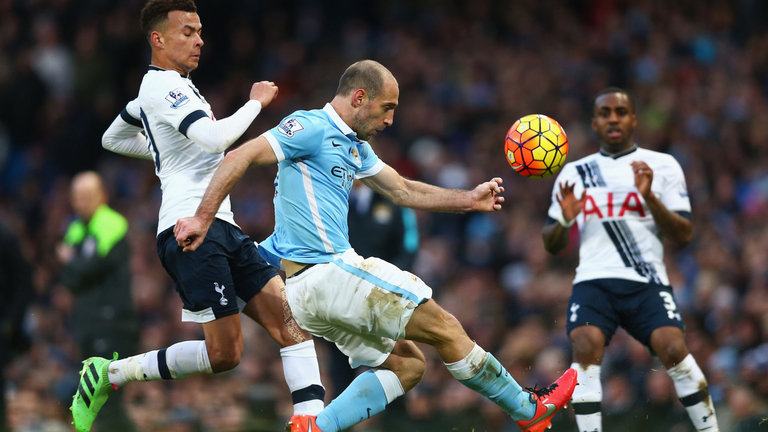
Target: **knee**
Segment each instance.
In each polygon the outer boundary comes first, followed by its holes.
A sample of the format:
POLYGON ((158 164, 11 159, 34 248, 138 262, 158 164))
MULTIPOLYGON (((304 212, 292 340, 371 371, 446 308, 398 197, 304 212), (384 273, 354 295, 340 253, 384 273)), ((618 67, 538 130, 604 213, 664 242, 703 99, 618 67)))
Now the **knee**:
POLYGON ((657 355, 663 364, 668 368, 673 367, 683 361, 688 354, 688 351, 683 341, 683 340, 666 343, 657 350, 655 349, 657 355))
POLYGON ((576 362, 584 364, 600 364, 602 359, 602 351, 606 340, 599 329, 587 331, 579 331, 577 329, 571 332, 570 336, 573 348, 573 357, 576 362))
POLYGON ((242 344, 238 345, 237 344, 227 347, 212 347, 208 353, 212 371, 215 373, 227 371, 233 369, 239 365, 241 358, 243 349, 242 344))

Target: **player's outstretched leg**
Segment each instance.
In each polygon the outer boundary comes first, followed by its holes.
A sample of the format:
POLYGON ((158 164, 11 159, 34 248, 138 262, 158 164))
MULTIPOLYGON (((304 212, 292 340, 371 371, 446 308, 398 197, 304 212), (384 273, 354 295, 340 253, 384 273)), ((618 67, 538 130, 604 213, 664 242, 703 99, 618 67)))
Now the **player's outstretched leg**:
POLYGON ((83 367, 80 373, 80 380, 70 408, 73 418, 73 424, 78 432, 89 432, 98 413, 108 398, 115 390, 108 377, 108 368, 111 363, 119 357, 115 352, 112 360, 99 357, 93 357, 89 358, 83 362, 83 367))
POLYGON ((476 344, 468 355, 463 359, 457 362, 446 364, 452 375, 469 388, 476 391, 494 402, 507 412, 524 432, 538 432, 550 427, 552 419, 556 412, 563 408, 571 398, 577 382, 577 371, 569 368, 558 380, 544 388, 529 388, 523 389, 492 354, 486 352, 476 344), (482 365, 478 370, 477 365, 482 365))

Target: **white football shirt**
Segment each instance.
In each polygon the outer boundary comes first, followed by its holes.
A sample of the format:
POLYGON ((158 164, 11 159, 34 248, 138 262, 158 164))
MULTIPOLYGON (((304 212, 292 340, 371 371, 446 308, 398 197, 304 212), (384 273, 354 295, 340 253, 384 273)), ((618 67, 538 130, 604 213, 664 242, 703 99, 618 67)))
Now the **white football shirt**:
POLYGON ((663 244, 658 235, 658 230, 650 210, 634 184, 634 176, 630 163, 634 161, 645 161, 653 171, 652 191, 669 210, 675 212, 690 213, 691 207, 682 168, 671 155, 640 148, 636 148, 628 152, 613 156, 602 153, 596 153, 565 165, 556 180, 548 213, 549 217, 559 221, 563 219, 562 210, 556 199, 560 183, 575 184, 574 192, 578 198, 586 190, 586 200, 583 211, 575 218, 580 232, 579 264, 577 268, 574 283, 592 279, 615 278, 668 285, 669 281, 663 259, 663 244))
MULTIPOLYGON (((139 90, 138 101, 140 108, 140 117, 146 134, 147 144, 154 160, 156 173, 161 182, 162 201, 159 213, 158 234, 176 223, 179 218, 193 216, 215 171, 223 161, 224 153, 211 154, 206 152, 186 135, 190 125, 203 117, 214 118, 211 108, 193 84, 191 80, 175 71, 149 66, 149 70, 144 76, 139 90)), ((235 225, 229 197, 227 195, 218 210, 216 217, 235 225)))

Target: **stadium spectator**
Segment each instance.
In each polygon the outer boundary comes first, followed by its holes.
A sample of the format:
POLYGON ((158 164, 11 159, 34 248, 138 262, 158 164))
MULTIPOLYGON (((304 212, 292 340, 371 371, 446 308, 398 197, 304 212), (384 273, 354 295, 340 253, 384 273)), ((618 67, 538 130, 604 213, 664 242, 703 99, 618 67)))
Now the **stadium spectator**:
MULTIPOLYGON (((72 329, 79 346, 80 355, 84 357, 100 356, 111 357, 113 352, 132 352, 136 350, 139 334, 139 324, 131 292, 131 276, 130 249, 128 241, 128 221, 119 213, 109 207, 107 193, 101 177, 95 172, 87 171, 78 174, 73 178, 71 188, 71 204, 76 217, 67 229, 62 242, 57 249, 57 257, 62 265, 60 276, 61 282, 73 293, 72 329)), ((134 427, 123 405, 122 394, 118 394, 105 405, 99 424, 101 431, 133 431, 134 427)))
POLYGON ((4 224, 0 223, 0 285, 3 300, 0 312, 0 389, 4 390, 0 397, 0 432, 9 431, 6 419, 6 405, 4 388, 6 388, 5 365, 14 357, 24 353, 30 347, 30 340, 24 328, 24 320, 28 305, 35 296, 31 268, 19 243, 19 238, 4 224))

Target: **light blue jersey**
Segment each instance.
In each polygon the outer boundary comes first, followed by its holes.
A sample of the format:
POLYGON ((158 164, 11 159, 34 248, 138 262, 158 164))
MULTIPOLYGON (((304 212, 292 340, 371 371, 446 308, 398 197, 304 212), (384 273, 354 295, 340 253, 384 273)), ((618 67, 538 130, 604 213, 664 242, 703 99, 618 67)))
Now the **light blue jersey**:
POLYGON ((357 139, 355 133, 343 121, 329 103, 324 108, 308 111, 298 111, 285 118, 278 126, 264 133, 278 159, 278 172, 275 182, 276 194, 274 199, 275 215, 275 231, 260 244, 260 251, 271 264, 280 267, 280 258, 302 263, 320 263, 332 261, 337 255, 351 248, 348 238, 347 214, 349 193, 354 180, 377 174, 384 166, 368 143, 357 139))

